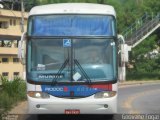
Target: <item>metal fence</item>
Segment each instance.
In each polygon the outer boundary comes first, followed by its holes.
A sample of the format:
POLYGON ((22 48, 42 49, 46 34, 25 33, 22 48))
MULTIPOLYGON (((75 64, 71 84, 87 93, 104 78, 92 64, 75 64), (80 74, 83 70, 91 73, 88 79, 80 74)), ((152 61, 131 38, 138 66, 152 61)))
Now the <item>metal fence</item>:
POLYGON ((122 34, 124 37, 126 43, 131 46, 133 45, 141 39, 151 31, 155 28, 158 26, 156 25, 160 25, 160 13, 155 16, 152 15, 152 17, 146 16, 146 15, 141 17, 141 18, 137 20, 137 21, 124 31, 122 34), (137 22, 138 21, 140 22, 137 22))

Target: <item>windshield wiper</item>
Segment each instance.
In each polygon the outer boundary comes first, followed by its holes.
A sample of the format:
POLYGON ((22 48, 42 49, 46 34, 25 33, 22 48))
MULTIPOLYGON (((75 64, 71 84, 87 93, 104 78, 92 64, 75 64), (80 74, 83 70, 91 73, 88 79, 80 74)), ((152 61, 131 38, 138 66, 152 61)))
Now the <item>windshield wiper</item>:
POLYGON ((92 83, 91 82, 90 78, 85 71, 80 64, 77 59, 74 59, 75 64, 76 64, 86 79, 88 83, 92 83))
POLYGON ((55 77, 52 81, 52 85, 53 85, 57 84, 57 80, 59 76, 68 63, 69 61, 69 59, 66 59, 64 63, 62 65, 58 72, 56 73, 55 77))

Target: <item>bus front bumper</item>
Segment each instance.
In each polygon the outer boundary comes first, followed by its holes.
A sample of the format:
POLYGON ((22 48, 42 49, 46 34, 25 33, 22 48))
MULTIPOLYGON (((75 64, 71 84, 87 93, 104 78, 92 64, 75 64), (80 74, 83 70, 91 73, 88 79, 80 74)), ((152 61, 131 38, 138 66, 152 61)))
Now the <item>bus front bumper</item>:
POLYGON ((51 99, 41 99, 33 98, 28 96, 28 110, 29 114, 113 114, 117 113, 117 95, 115 96, 110 98, 106 98, 96 99, 92 97, 94 96, 90 97, 77 99, 73 99, 57 98, 55 97, 51 99))

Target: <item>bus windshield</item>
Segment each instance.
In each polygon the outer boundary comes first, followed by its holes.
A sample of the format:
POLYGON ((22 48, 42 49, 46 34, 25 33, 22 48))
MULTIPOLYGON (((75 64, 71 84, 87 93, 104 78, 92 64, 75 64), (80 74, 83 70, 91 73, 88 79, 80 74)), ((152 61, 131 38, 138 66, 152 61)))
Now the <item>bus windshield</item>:
POLYGON ((108 38, 96 38, 92 37, 94 38, 71 38, 73 39, 65 38, 32 38, 28 43, 28 60, 27 75, 28 79, 32 80, 36 82, 50 82, 48 83, 55 81, 60 83, 61 82, 86 82, 89 78, 90 82, 112 81, 116 79, 116 47, 114 39, 108 38))
POLYGON ((36 82, 46 82, 50 83, 59 82, 90 82, 111 81, 116 80, 116 53, 115 38, 116 34, 115 29, 115 17, 108 15, 75 15, 73 14, 63 15, 40 15, 30 16, 29 20, 28 29, 28 33, 27 33, 29 37, 27 46, 28 50, 27 55, 27 79, 36 82))

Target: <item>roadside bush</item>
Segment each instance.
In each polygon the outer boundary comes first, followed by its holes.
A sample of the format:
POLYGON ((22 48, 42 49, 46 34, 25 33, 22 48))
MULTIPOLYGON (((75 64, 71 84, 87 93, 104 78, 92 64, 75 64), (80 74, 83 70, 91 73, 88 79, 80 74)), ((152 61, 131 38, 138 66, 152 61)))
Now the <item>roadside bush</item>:
POLYGON ((10 109, 12 104, 13 104, 13 100, 11 100, 11 99, 7 92, 3 91, 2 91, 0 95, 0 108, 3 110, 9 110, 10 109))
POLYGON ((129 80, 160 80, 160 72, 149 72, 151 73, 147 72, 131 72, 127 71, 126 79, 129 80))
POLYGON ((11 81, 9 81, 6 77, 0 76, 0 78, 2 81, 2 90, 0 92, 0 113, 7 111, 12 108, 12 106, 16 104, 20 101, 22 101, 26 99, 26 86, 25 81, 20 78, 17 77, 15 78, 11 81))

